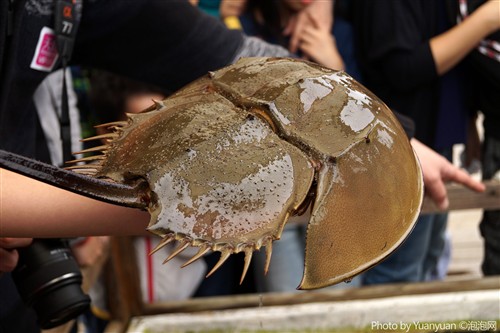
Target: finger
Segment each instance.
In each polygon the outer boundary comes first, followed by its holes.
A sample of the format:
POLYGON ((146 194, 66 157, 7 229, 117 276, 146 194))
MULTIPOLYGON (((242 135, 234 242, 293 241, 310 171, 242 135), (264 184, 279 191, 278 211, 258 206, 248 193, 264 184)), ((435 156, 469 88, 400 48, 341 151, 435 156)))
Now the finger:
POLYGON ((300 36, 296 33, 294 32, 291 37, 289 44, 289 50, 291 53, 295 53, 298 51, 300 43, 300 36))
POLYGON ((474 179, 466 172, 465 171, 453 166, 453 168, 449 170, 448 171, 448 175, 447 173, 446 179, 463 185, 477 192, 483 192, 485 189, 485 185, 482 183, 474 179))
POLYGON ((314 27, 316 29, 320 29, 321 27, 321 26, 317 18, 309 12, 306 12, 306 16, 312 27, 314 27))
POLYGON ((305 26, 302 30, 301 37, 301 41, 302 43, 305 39, 309 39, 317 35, 319 31, 315 28, 311 26, 305 26))
POLYGON ((304 16, 299 15, 296 19, 295 25, 291 35, 291 37, 289 45, 289 51, 293 53, 297 52, 300 42, 302 31, 305 25, 305 21, 304 16))
POLYGON ((314 47, 314 44, 310 44, 308 41, 304 40, 302 40, 300 44, 300 50, 304 55, 304 56, 307 60, 312 61, 314 60, 314 50, 316 50, 318 49, 314 47))
POLYGON ((284 36, 289 36, 294 30, 296 25, 297 19, 297 18, 298 17, 294 16, 289 19, 288 23, 283 31, 284 36))
POLYGON ((443 181, 439 176, 435 178, 426 182, 425 181, 426 186, 425 190, 427 195, 431 198, 439 209, 444 210, 448 208, 449 204, 446 187, 443 181))
POLYGON ((0 249, 0 272, 9 272, 13 270, 16 266, 18 262, 19 255, 17 251, 15 250, 8 250, 1 248, 0 249))
POLYGON ((12 249, 21 247, 25 247, 31 244, 32 240, 32 238, 16 238, 4 237, 0 237, 0 247, 7 249, 12 249))
POLYGON ((332 49, 335 47, 333 40, 330 35, 325 36, 321 31, 311 27, 303 30, 302 37, 300 41, 300 48, 304 42, 315 48, 315 53, 332 53, 332 49))

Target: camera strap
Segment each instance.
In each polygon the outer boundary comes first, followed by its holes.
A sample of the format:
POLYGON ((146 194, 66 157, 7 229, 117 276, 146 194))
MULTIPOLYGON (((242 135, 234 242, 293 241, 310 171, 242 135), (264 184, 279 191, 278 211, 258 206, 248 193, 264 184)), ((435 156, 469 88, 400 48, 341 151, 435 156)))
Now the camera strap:
POLYGON ((82 0, 56 0, 55 5, 55 20, 54 24, 58 50, 62 64, 63 75, 62 88, 62 94, 60 124, 60 137, 62 142, 63 162, 74 159, 72 154, 69 109, 68 93, 67 89, 66 74, 67 66, 72 54, 75 42, 77 30, 80 22, 82 7, 82 0))

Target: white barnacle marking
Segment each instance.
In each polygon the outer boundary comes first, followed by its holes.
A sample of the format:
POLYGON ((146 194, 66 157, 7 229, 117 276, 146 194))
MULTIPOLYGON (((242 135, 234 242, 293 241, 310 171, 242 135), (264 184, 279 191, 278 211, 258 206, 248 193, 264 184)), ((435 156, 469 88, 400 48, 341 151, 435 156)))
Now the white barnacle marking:
POLYGON ((340 71, 324 76, 327 78, 344 86, 348 86, 350 84, 354 81, 349 75, 342 71, 340 71))
POLYGON ((358 163, 359 164, 364 164, 363 159, 361 157, 354 153, 350 151, 349 154, 350 159, 354 162, 358 163))
POLYGON ((371 98, 363 92, 352 89, 351 86, 355 81, 348 75, 344 72, 335 72, 335 73, 313 78, 305 79, 298 85, 304 90, 301 92, 300 99, 304 106, 304 112, 308 112, 315 101, 328 95, 334 88, 332 81, 344 87, 349 100, 339 115, 342 122, 351 128, 354 132, 358 132, 364 129, 375 119, 375 115, 370 111, 369 107, 372 102, 371 98))
POLYGON ((189 186, 185 179, 176 176, 176 171, 166 172, 157 182, 152 184, 152 190, 159 196, 162 209, 160 215, 158 218, 158 227, 168 228, 171 222, 176 221, 178 225, 176 227, 180 227, 185 218, 184 214, 177 210, 170 210, 174 207, 179 207, 180 205, 184 205, 188 207, 193 205, 192 199, 190 195, 186 195, 186 190, 189 191, 189 186))
POLYGON ((375 119, 375 115, 370 111, 369 106, 372 102, 372 100, 369 96, 362 92, 351 88, 351 84, 355 81, 352 78, 343 72, 338 72, 329 76, 330 79, 344 86, 348 97, 348 102, 341 112, 340 117, 341 121, 348 126, 355 132, 361 131, 367 127, 375 119))
POLYGON ((270 131, 267 127, 263 126, 259 121, 254 121, 248 122, 243 123, 237 131, 235 131, 231 138, 236 144, 248 143, 256 142, 260 142, 269 135, 270 131))
POLYGON ((380 126, 384 128, 386 131, 391 133, 395 135, 396 135, 396 133, 394 129, 390 126, 389 126, 384 122, 379 119, 378 118, 374 124, 377 126, 380 126))
POLYGON ((378 129, 377 132, 377 138, 379 142, 388 148, 391 149, 394 143, 394 140, 390 133, 385 129, 378 129))
POLYGON ((358 101, 350 99, 347 104, 342 110, 340 114, 340 118, 342 122, 351 128, 354 132, 358 132, 364 129, 375 119, 375 115, 367 108, 363 105, 358 103, 358 101))
POLYGON ((250 174, 243 178, 237 183, 215 182, 208 181, 206 193, 195 196, 191 193, 188 181, 173 171, 167 173, 161 177, 152 185, 152 189, 158 196, 161 207, 157 220, 152 229, 163 228, 182 233, 194 238, 212 237, 218 239, 225 236, 230 237, 240 233, 242 229, 249 232, 262 227, 269 221, 278 217, 287 201, 293 193, 294 176, 292 160, 289 154, 283 154, 267 164, 261 166, 257 172, 250 174), (203 220, 201 227, 199 221, 203 220), (210 216, 207 222, 206 216, 210 216))
POLYGON ((197 151, 191 149, 187 152, 189 153, 187 154, 190 161, 194 159, 195 157, 196 159, 197 153, 198 155, 197 151))
MULTIPOLYGON (((368 167, 365 166, 365 162, 361 157, 356 154, 352 152, 349 152, 349 158, 352 162, 351 163, 351 171, 354 173, 363 173, 368 171, 368 167)), ((371 163, 370 159, 371 160, 369 156, 368 157, 368 163, 369 165, 371 163)))
POLYGON ((370 104, 372 100, 371 99, 369 96, 364 93, 360 91, 354 90, 350 88, 347 88, 348 94, 348 96, 355 100, 357 104, 361 104, 359 105, 366 104, 370 104))
POLYGON ((238 145, 245 144, 259 143, 267 137, 272 131, 265 125, 263 125, 263 122, 257 120, 243 123, 238 129, 229 131, 225 134, 228 134, 222 138, 215 143, 215 152, 220 153, 226 149, 234 146, 234 144, 238 145))
POLYGON ((308 78, 302 80, 298 85, 303 89, 300 95, 300 99, 304 107, 304 113, 307 113, 311 108, 313 104, 316 100, 321 99, 328 95, 334 88, 332 84, 327 80, 329 76, 324 77, 308 78))
POLYGON ((278 118, 281 124, 286 125, 290 125, 290 123, 291 123, 289 119, 285 117, 285 115, 279 111, 274 102, 270 102, 272 103, 269 103, 269 108, 272 113, 278 118))

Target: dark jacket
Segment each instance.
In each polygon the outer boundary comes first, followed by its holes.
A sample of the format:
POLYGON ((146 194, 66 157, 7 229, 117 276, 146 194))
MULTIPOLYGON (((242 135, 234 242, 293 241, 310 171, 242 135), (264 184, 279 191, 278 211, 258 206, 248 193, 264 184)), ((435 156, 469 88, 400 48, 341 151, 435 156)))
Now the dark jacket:
MULTIPOLYGON (((240 32, 226 30, 220 22, 201 13, 186 1, 124 0, 84 0, 82 18, 72 59, 73 64, 106 69, 127 76, 152 83, 173 91, 211 70, 217 69, 229 63, 243 40, 240 32)), ((30 68, 42 28, 53 27, 53 2, 36 0, 0 1, 0 148, 31 157, 39 156, 37 141, 43 137, 37 130, 36 114, 32 99, 33 92, 48 73, 30 68), (9 24, 14 28, 8 32, 9 24)), ((60 67, 60 60, 54 68, 60 67)))
POLYGON ((412 118, 415 122, 416 130, 415 137, 429 146, 434 146, 438 114, 439 96, 439 78, 431 52, 429 40, 439 33, 437 7, 433 0, 386 0, 382 1, 362 0, 356 0, 354 15, 355 29, 358 42, 358 54, 365 85, 377 95, 393 109, 412 118))

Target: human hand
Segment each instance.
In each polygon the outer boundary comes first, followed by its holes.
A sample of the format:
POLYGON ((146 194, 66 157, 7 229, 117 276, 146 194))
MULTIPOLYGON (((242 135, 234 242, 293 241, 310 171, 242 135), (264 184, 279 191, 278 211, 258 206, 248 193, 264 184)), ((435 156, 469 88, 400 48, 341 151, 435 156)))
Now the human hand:
POLYGON ((220 16, 223 19, 227 17, 234 16, 238 16, 242 13, 245 8, 246 2, 246 0, 222 0, 220 4, 219 10, 220 16))
POLYGON ((17 252, 16 248, 25 247, 31 244, 33 238, 12 238, 0 237, 0 274, 4 272, 9 272, 13 270, 17 265, 19 257, 18 250, 17 252))
POLYGON ((109 244, 109 236, 102 236, 100 237, 87 237, 82 243, 78 243, 72 246, 72 251, 75 258, 80 267, 85 267, 92 266, 102 258, 108 254, 109 244))
POLYGON ((304 27, 311 24, 309 16, 316 18, 317 21, 323 30, 331 31, 333 23, 333 0, 313 0, 307 7, 302 10, 290 20, 283 32, 285 36, 291 36, 290 40, 289 49, 290 53, 295 53, 298 51, 301 37, 304 27))
POLYGON ((421 164, 423 174, 423 178, 426 194, 430 196, 440 210, 444 210, 448 207, 449 203, 445 186, 445 182, 450 181, 462 184, 475 191, 480 192, 485 190, 484 184, 473 179, 469 174, 455 166, 442 156, 416 139, 411 139, 411 144, 421 164))
POLYGON ((310 13, 307 14, 310 24, 305 25, 300 36, 299 48, 309 60, 312 60, 322 65, 333 69, 340 70, 344 69, 344 62, 337 48, 334 36, 332 34, 330 29, 326 29, 325 25, 321 25, 317 18, 313 17, 310 13))

